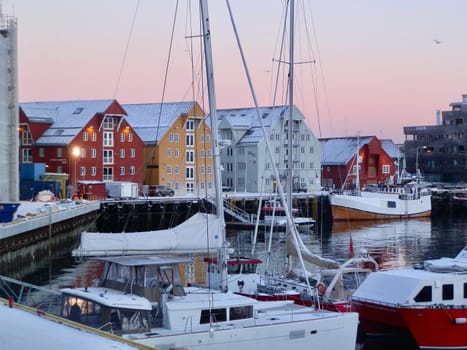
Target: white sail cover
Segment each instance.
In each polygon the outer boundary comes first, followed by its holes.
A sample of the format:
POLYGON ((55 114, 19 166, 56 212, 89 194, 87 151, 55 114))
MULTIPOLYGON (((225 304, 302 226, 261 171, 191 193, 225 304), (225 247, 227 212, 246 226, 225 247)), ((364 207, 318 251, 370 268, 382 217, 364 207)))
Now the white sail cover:
POLYGON ((222 235, 224 224, 224 220, 212 214, 197 213, 186 221, 173 228, 161 230, 139 232, 117 233, 82 232, 81 235, 80 246, 71 253, 74 257, 81 257, 139 254, 162 253, 206 253, 211 251, 220 249, 223 239, 222 235))
POLYGON ((330 259, 322 257, 311 252, 305 245, 299 234, 292 233, 287 236, 288 243, 287 241, 287 250, 290 255, 298 257, 298 250, 299 248, 303 260, 320 267, 333 269, 337 269, 341 266, 337 261, 330 259), (293 237, 291 237, 291 234, 295 234, 299 247, 296 247, 294 243, 293 237))

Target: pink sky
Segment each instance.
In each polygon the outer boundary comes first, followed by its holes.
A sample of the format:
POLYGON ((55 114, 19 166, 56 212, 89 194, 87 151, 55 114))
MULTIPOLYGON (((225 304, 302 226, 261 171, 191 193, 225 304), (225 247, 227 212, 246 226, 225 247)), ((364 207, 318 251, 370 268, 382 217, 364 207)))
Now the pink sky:
MULTIPOLYGON (((298 0, 296 61, 317 60, 316 64, 296 65, 295 103, 306 116, 307 122, 317 137, 371 135, 403 142, 403 126, 434 125, 436 110, 448 110, 451 102, 460 101, 462 94, 467 93, 467 48, 465 44, 467 0, 317 0, 312 3, 298 0), (304 13, 307 21, 310 45, 306 45, 304 13)), ((52 100, 114 98, 123 103, 161 101, 166 62, 175 1, 141 0, 118 90, 117 84, 137 0, 83 0, 74 2, 55 0, 2 0, 3 13, 18 17, 19 35, 19 94, 21 102, 52 100)), ((271 105, 273 86, 273 58, 278 58, 279 35, 283 0, 230 0, 260 105, 271 105)), ((218 108, 247 107, 253 104, 239 56, 224 1, 209 1, 212 28, 217 101, 218 108)), ((192 73, 188 52, 186 1, 180 0, 173 50, 164 101, 193 100, 193 93, 190 84, 192 73)), ((199 34, 196 18, 192 18, 193 35, 199 34)), ((195 92, 194 98, 203 106, 202 92, 195 92)), ((195 74, 199 76, 199 58, 194 58, 195 74)), ((281 97, 276 104, 286 103, 281 97)))

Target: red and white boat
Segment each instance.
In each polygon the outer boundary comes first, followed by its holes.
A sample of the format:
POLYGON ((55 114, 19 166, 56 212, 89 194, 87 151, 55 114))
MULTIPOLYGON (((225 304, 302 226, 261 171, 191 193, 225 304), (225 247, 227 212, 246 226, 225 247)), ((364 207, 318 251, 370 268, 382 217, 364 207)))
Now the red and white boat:
MULTIPOLYGON (((308 277, 311 288, 311 293, 305 280, 305 276, 301 270, 294 270, 289 276, 264 273, 259 273, 260 267, 263 262, 259 259, 239 257, 230 257, 227 262, 228 290, 238 294, 246 296, 262 301, 292 300, 299 305, 318 307, 329 311, 346 312, 351 311, 350 300, 351 295, 369 274, 378 270, 378 263, 363 249, 360 254, 349 259, 344 263, 335 268, 323 268, 314 273, 308 272, 308 277)), ((206 280, 209 287, 217 289, 220 284, 221 273, 216 258, 205 258, 204 261, 208 263, 206 280)))
POLYGON ((352 296, 352 310, 358 312, 362 331, 369 335, 382 335, 390 333, 409 332, 421 349, 467 349, 467 246, 454 258, 443 258, 427 261, 413 268, 408 268, 386 271, 381 271, 370 274, 352 296))

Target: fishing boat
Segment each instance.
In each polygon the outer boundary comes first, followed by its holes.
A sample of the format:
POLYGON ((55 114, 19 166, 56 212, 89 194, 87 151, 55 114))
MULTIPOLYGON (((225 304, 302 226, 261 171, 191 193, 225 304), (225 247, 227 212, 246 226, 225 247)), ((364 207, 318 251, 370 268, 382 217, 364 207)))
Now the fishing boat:
POLYGON ((356 152, 352 159, 352 173, 348 175, 340 190, 330 192, 329 198, 332 212, 333 221, 395 219, 429 217, 431 214, 431 193, 426 189, 421 187, 418 179, 408 179, 400 175, 395 182, 393 177, 389 177, 385 183, 380 185, 367 185, 361 188, 360 177, 360 164, 362 157, 360 154, 361 143, 370 143, 371 137, 362 138, 358 137, 356 140, 356 152))
POLYGON ((454 258, 443 258, 426 261, 413 267, 372 273, 362 284, 352 296, 352 310, 358 312, 362 329, 367 335, 384 335, 396 333, 409 333, 414 339, 420 349, 467 349, 467 337, 466 328, 467 322, 466 295, 467 277, 467 248, 465 248, 454 258))

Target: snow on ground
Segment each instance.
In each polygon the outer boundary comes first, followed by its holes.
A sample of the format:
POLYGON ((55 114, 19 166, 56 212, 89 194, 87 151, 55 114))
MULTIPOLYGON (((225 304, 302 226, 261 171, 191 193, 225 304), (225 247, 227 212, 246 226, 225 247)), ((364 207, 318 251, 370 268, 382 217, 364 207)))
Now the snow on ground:
POLYGON ((133 350, 137 349, 136 347, 108 338, 53 321, 41 316, 16 308, 9 308, 8 305, 0 304, 0 342, 2 349, 16 350, 31 349, 64 350, 63 349, 71 350, 94 349, 105 350, 109 349, 118 350, 133 350))

